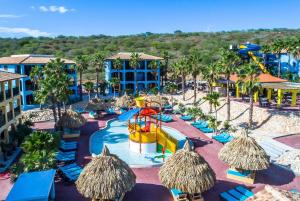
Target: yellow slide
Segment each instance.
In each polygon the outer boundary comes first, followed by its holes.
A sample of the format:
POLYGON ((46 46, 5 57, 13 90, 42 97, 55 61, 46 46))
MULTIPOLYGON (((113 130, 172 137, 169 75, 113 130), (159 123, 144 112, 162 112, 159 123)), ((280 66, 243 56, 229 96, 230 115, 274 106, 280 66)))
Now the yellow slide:
POLYGON ((175 153, 177 149, 177 145, 178 141, 162 129, 158 128, 157 133, 157 144, 161 145, 163 147, 173 153, 175 153))
POLYGON ((248 54, 259 66, 263 72, 264 73, 269 74, 269 73, 266 68, 264 64, 262 64, 254 54, 253 52, 249 51, 248 54))

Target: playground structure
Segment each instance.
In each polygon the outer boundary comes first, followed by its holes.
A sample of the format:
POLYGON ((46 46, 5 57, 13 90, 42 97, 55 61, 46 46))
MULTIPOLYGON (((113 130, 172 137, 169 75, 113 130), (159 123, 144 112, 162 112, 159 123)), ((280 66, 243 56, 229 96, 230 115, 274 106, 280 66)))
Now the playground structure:
POLYGON ((150 153, 175 153, 177 150, 182 148, 186 140, 170 133, 166 132, 162 127, 162 122, 152 116, 161 115, 162 107, 160 103, 152 101, 146 101, 143 96, 135 99, 137 107, 121 115, 127 116, 129 135, 129 149, 134 152, 145 154, 150 153))

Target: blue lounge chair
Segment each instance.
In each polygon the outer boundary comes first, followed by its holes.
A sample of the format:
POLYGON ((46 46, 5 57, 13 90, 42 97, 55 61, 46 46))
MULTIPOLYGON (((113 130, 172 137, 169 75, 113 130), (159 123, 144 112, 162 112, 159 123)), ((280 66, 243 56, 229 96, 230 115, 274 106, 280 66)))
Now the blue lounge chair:
POLYGON ((230 201, 240 201, 234 197, 230 194, 226 192, 222 192, 220 195, 221 200, 230 201))
POLYGON ((114 110, 114 108, 108 108, 106 111, 107 114, 111 115, 116 114, 114 110))
POLYGON ((155 116, 157 115, 153 116, 153 117, 161 121, 165 122, 169 122, 173 121, 173 119, 170 115, 162 114, 163 115, 159 115, 155 116))
POLYGON ((172 105, 168 104, 167 104, 162 107, 165 109, 172 109, 173 108, 172 105))
POLYGON ((191 123, 191 125, 197 125, 207 123, 207 122, 202 120, 198 120, 196 121, 191 123))
POLYGON ((74 110, 74 111, 80 114, 85 112, 86 111, 82 108, 77 108, 75 109, 74 110))
POLYGON ((212 137, 214 139, 219 142, 224 144, 225 143, 229 142, 233 139, 235 138, 229 134, 225 132, 224 132, 220 134, 212 137))
POLYGON ((183 115, 179 118, 185 121, 191 121, 192 120, 192 116, 188 115, 183 115))
POLYGON ((246 200, 254 195, 255 194, 246 188, 242 186, 238 186, 233 189, 231 189, 225 192, 222 192, 220 195, 221 200, 230 201, 242 201, 246 200))
POLYGON ((77 145, 78 144, 60 144, 60 149, 63 151, 69 151, 76 150, 78 148, 77 145))
POLYGON ((60 162, 66 162, 75 161, 75 156, 76 152, 75 151, 63 152, 62 153, 61 151, 57 153, 56 156, 56 160, 60 162))
POLYGON ((199 129, 203 128, 207 128, 208 126, 209 125, 205 122, 201 124, 192 125, 196 128, 199 129))
POLYGON ((82 171, 82 167, 79 166, 75 163, 73 163, 71 164, 59 167, 59 169, 63 174, 65 178, 69 181, 73 182, 77 180, 79 176, 82 171))
POLYGON ((173 188, 174 189, 170 189, 170 191, 174 199, 174 200, 183 201, 188 201, 188 197, 187 193, 183 193, 183 192, 177 189, 173 188))
POLYGON ((207 127, 208 128, 199 128, 199 130, 205 133, 212 133, 215 131, 211 128, 207 127))
POLYGON ((247 196, 250 197, 254 196, 254 193, 246 188, 242 186, 237 186, 235 189, 247 196))
POLYGON ((229 142, 235 138, 232 136, 229 137, 224 139, 217 140, 221 143, 224 144, 229 142))
POLYGON ((300 191, 299 191, 296 189, 291 189, 290 192, 300 195, 300 191))
POLYGON ((79 143, 75 141, 70 141, 60 140, 60 144, 69 145, 76 145, 79 143))
POLYGON ((89 112, 89 117, 92 118, 98 118, 98 114, 94 111, 90 111, 92 112, 89 112))

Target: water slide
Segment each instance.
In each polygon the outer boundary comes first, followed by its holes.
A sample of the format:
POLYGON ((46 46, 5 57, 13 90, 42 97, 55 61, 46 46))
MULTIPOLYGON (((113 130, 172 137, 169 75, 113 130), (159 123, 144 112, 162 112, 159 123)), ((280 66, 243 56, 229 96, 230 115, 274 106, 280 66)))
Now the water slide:
POLYGON ((269 74, 269 73, 266 68, 264 64, 260 62, 256 55, 252 52, 254 51, 258 51, 260 50, 260 46, 253 44, 243 44, 245 45, 240 45, 240 49, 239 53, 241 54, 245 54, 245 53, 249 55, 251 58, 252 59, 257 63, 263 72, 264 73, 269 74))

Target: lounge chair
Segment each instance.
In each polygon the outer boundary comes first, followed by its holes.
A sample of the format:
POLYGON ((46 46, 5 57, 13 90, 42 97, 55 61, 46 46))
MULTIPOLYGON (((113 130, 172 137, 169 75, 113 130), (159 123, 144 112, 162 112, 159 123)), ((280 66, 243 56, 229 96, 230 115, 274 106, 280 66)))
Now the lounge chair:
POLYGON ((207 128, 208 127, 208 123, 204 122, 205 123, 193 125, 195 128, 199 129, 203 128, 207 128))
POLYGON ((183 115, 179 117, 181 118, 179 119, 181 119, 185 121, 191 121, 192 120, 192 116, 188 115, 183 115))
POLYGON ((215 131, 211 128, 207 127, 208 128, 199 128, 199 130, 205 133, 212 133, 215 131))
POLYGON ((77 144, 78 146, 77 142, 66 142, 64 141, 60 143, 60 149, 63 151, 69 151, 76 150, 78 148, 77 144))
POLYGON ((80 114, 85 112, 85 109, 83 108, 77 108, 75 109, 74 110, 74 111, 80 114))
POLYGON ((293 193, 295 193, 299 195, 300 195, 300 191, 299 191, 296 189, 291 189, 290 191, 293 193))
POLYGON ((69 181, 73 182, 77 180, 79 176, 82 171, 82 167, 79 166, 75 163, 73 163, 71 164, 59 167, 59 169, 62 173, 65 178, 69 181))
POLYGON ((61 152, 57 152, 56 156, 56 160, 60 162, 68 162, 75 161, 75 156, 76 152, 75 151, 63 152, 59 151, 61 152))
POLYGON ((110 115, 116 114, 115 110, 113 109, 115 108, 108 108, 106 111, 107 114, 110 115))
POLYGON ((167 104, 162 107, 165 109, 172 109, 174 107, 172 105, 168 104, 167 104))
POLYGON ((169 122, 173 121, 173 119, 170 115, 162 114, 163 115, 158 115, 152 116, 155 118, 161 121, 165 122, 169 122))
POLYGON ((89 117, 92 118, 96 119, 100 116, 96 113, 98 112, 92 111, 90 112, 89 113, 89 117))
POLYGON ((224 144, 231 141, 234 137, 227 133, 228 132, 224 132, 220 134, 212 137, 214 139, 219 142, 224 144))
POLYGON ((199 193, 195 193, 193 194, 189 194, 188 198, 189 196, 189 200, 194 201, 203 201, 204 200, 201 194, 199 193))
POLYGON ((246 188, 242 186, 238 186, 233 189, 231 189, 225 192, 222 192, 220 195, 221 200, 230 201, 242 201, 246 200, 254 195, 255 194, 246 188))
POLYGON ((189 201, 187 193, 184 193, 177 189, 173 189, 175 188, 171 189, 170 190, 170 191, 175 201, 189 201))

